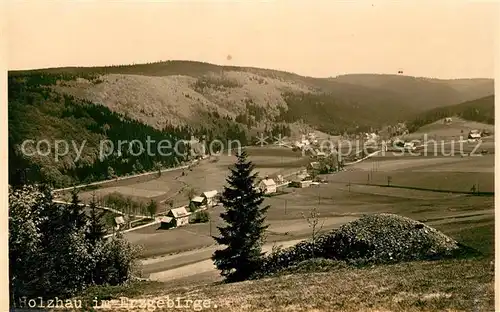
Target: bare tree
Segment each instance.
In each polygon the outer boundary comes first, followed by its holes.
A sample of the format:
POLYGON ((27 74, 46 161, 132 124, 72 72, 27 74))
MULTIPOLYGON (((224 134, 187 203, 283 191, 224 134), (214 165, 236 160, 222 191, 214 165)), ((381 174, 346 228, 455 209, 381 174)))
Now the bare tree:
POLYGON ((303 213, 302 214, 303 218, 308 222, 308 224, 312 231, 311 235, 312 247, 312 258, 314 258, 314 252, 316 244, 316 241, 323 227, 325 220, 323 219, 320 226, 319 224, 321 220, 320 219, 320 213, 318 212, 316 207, 315 207, 309 212, 308 216, 303 213))
POLYGON ((191 201, 196 195, 196 190, 193 188, 191 187, 186 189, 185 194, 189 201, 191 201))
POLYGON ((171 209, 175 208, 174 207, 174 203, 173 199, 168 199, 166 202, 166 203, 170 208, 171 209))

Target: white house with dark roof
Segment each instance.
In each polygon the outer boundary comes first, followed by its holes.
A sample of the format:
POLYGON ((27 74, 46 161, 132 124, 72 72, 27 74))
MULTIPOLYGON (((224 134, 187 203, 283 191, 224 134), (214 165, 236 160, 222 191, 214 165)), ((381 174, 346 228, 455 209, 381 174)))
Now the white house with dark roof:
POLYGON ((262 180, 261 180, 258 186, 264 194, 269 194, 276 193, 277 189, 277 185, 275 181, 273 179, 267 178, 262 180))
POLYGON ((175 226, 177 227, 189 224, 189 217, 191 214, 186 208, 185 206, 181 207, 172 209, 168 212, 167 217, 170 217, 174 219, 175 226))
POLYGON ((211 191, 203 192, 200 197, 204 198, 203 199, 202 204, 207 206, 208 208, 217 204, 217 194, 218 194, 217 190, 213 190, 211 191))

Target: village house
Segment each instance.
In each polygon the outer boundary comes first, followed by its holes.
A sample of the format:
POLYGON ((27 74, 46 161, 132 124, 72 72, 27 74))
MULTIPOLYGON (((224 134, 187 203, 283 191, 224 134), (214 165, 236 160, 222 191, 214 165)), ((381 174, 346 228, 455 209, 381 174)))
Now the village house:
POLYGON ((316 150, 316 158, 321 159, 326 157, 326 153, 318 150, 316 150))
POLYGON ((201 196, 199 196, 203 198, 202 205, 206 205, 207 207, 211 207, 217 204, 217 194, 218 194, 217 190, 213 190, 211 191, 203 192, 201 196))
POLYGON ((313 181, 311 180, 303 180, 299 182, 300 188, 304 188, 309 187, 311 186, 313 181))
POLYGON ((195 196, 197 197, 192 198, 189 204, 189 207, 191 211, 197 210, 203 207, 204 205, 204 201, 205 201, 204 197, 200 196, 195 196))
POLYGON ((307 169, 304 169, 304 170, 295 176, 297 177, 293 180, 295 181, 299 181, 304 179, 308 176, 307 169))
POLYGON ((416 149, 415 143, 413 142, 405 142, 404 145, 404 149, 408 151, 412 151, 416 149))
POLYGON ((265 179, 264 179, 259 183, 259 187, 264 194, 269 194, 276 193, 277 191, 277 187, 276 183, 273 179, 267 178, 265 179))
POLYGON ((122 216, 117 216, 119 217, 115 217, 115 230, 119 230, 121 226, 123 226, 125 223, 124 217, 122 216))
POLYGON ((308 141, 312 143, 313 144, 317 144, 318 142, 318 141, 316 137, 315 133, 309 133, 308 136, 308 141))
POLYGON ((318 174, 320 173, 321 169, 321 163, 319 162, 312 162, 308 164, 307 169, 310 172, 314 172, 318 174))
POLYGON ((165 216, 160 219, 160 227, 163 229, 167 229, 175 227, 175 225, 174 218, 166 216, 165 216))
POLYGON ((170 210, 167 215, 167 217, 170 217, 174 219, 170 221, 173 222, 173 226, 178 227, 189 224, 189 218, 190 214, 187 210, 185 206, 183 207, 175 208, 170 210))
POLYGON ((471 140, 476 140, 476 141, 481 139, 481 133, 477 130, 472 130, 469 132, 468 139, 471 140))
POLYGON ((302 149, 303 145, 301 142, 297 141, 295 141, 294 144, 294 148, 301 149, 302 149))

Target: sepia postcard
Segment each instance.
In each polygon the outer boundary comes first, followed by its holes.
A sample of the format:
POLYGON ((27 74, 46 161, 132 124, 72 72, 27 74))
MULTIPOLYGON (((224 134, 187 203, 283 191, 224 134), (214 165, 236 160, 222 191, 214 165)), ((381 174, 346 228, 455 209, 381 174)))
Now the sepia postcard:
POLYGON ((495 301, 495 59, 498 55, 500 2, 490 1, 117 1, 65 1, 5 1, 1 28, 6 67, 4 129, 5 205, 5 301, 3 311, 340 311, 496 311, 495 301))

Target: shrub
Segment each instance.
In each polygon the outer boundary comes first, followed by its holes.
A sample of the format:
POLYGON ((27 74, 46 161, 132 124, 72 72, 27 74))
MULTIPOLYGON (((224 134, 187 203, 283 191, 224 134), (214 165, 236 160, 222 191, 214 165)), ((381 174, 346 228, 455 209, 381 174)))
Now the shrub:
POLYGON ((101 244, 99 251, 96 253, 97 259, 96 263, 97 271, 95 283, 99 285, 119 285, 129 280, 137 267, 136 260, 140 251, 137 247, 132 245, 120 235, 116 235, 110 240, 101 244))
POLYGON ((352 260, 362 260, 368 262, 394 262, 440 258, 449 255, 460 247, 457 242, 437 230, 417 221, 401 216, 390 214, 367 215, 355 221, 346 224, 330 235, 324 237, 323 244, 323 250, 325 258, 352 260))
POLYGON ((314 256, 320 258, 341 261, 354 265, 362 265, 378 263, 391 263, 416 260, 431 260, 454 257, 469 254, 478 256, 478 252, 473 252, 437 230, 417 221, 401 216, 390 214, 365 215, 359 219, 344 225, 338 229, 318 237, 314 244, 310 241, 304 241, 286 249, 277 249, 264 257, 260 271, 253 277, 261 277, 280 272, 293 267, 304 261, 309 260, 314 256))
POLYGON ((193 216, 192 220, 191 218, 191 223, 205 223, 209 221, 210 219, 210 215, 205 211, 197 211, 193 216))

